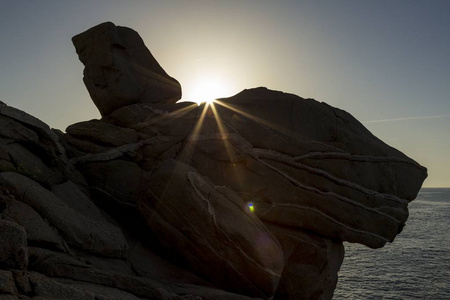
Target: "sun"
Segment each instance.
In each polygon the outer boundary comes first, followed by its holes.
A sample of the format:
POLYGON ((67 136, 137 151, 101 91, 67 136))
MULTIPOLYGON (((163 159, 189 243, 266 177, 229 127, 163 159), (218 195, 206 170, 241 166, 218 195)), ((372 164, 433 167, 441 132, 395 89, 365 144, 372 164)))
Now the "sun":
POLYGON ((205 76, 206 77, 198 78, 189 86, 186 86, 184 92, 187 94, 182 98, 188 101, 196 102, 200 105, 202 103, 212 104, 216 99, 231 96, 232 94, 231 90, 229 86, 225 81, 219 80, 217 78, 205 76))

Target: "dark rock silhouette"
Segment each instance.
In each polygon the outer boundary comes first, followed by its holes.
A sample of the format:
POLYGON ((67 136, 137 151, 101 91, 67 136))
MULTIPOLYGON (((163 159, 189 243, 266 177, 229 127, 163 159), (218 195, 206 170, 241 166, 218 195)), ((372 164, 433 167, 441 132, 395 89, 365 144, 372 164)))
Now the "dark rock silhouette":
POLYGON ((343 241, 360 243, 373 248, 379 248, 392 241, 402 229, 408 217, 408 203, 415 198, 426 175, 426 169, 397 150, 383 143, 348 113, 317 101, 263 88, 248 89, 230 98, 217 100, 215 104, 174 103, 181 97, 181 89, 177 81, 166 74, 147 49, 136 31, 109 23, 103 23, 73 38, 80 60, 85 64, 84 79, 87 89, 104 117, 71 125, 63 132, 50 129, 45 123, 15 108, 0 103, 0 294, 11 299, 41 297, 68 299, 246 299, 253 297, 268 299, 331 299, 344 256, 343 241))
POLYGON ((72 39, 81 62, 85 65, 83 80, 94 102, 103 116, 107 115, 116 109, 126 105, 135 103, 162 102, 174 103, 181 98, 181 88, 179 83, 165 72, 152 55, 137 32, 129 28, 117 26, 110 22, 106 22, 96 26, 76 36, 72 39))

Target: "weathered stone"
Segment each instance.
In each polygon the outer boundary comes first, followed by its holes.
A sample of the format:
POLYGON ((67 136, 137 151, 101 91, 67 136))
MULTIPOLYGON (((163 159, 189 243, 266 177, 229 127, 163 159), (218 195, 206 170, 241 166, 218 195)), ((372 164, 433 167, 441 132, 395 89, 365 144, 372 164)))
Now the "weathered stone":
POLYGON ((76 250, 71 253, 76 255, 77 259, 85 263, 91 267, 106 271, 120 274, 124 275, 135 276, 136 274, 135 270, 131 267, 129 262, 123 258, 114 258, 95 255, 90 254, 83 251, 76 250))
MULTIPOLYGON (((217 184, 228 186, 235 191, 247 202, 252 202, 256 214, 264 220, 288 226, 294 226, 312 230, 322 235, 338 239, 361 242, 373 246, 381 246, 389 239, 393 239, 397 233, 400 222, 382 212, 359 205, 353 200, 309 186, 290 174, 286 172, 280 172, 270 165, 268 166, 258 157, 253 148, 246 148, 237 135, 229 135, 225 137, 215 135, 203 138, 195 143, 194 155, 190 156, 193 165, 202 174, 206 175, 217 184), (361 212, 355 215, 354 211, 360 207, 361 212)), ((312 173, 311 179, 305 175, 299 178, 310 180, 319 180, 332 187, 326 180, 312 173)), ((398 205, 404 210, 396 214, 406 220, 406 203, 402 206, 398 205)), ((371 205, 377 205, 376 201, 371 205)), ((293 171, 297 170, 292 166, 293 171)))
POLYGON ((109 123, 104 122, 97 120, 89 120, 91 121, 81 122, 77 123, 70 126, 65 131, 70 135, 77 138, 86 140, 94 142, 101 145, 116 147, 126 144, 135 143, 138 141, 138 134, 133 130, 126 128, 116 126, 109 123))
POLYGON ((59 143, 59 139, 57 135, 51 130, 49 126, 40 120, 16 108, 9 106, 0 106, 0 115, 14 120, 33 130, 39 137, 40 146, 44 148, 47 152, 49 156, 53 157, 58 160, 65 162, 67 161, 66 152, 63 146, 59 143))
POLYGON ((92 252, 107 256, 118 257, 124 256, 127 248, 127 244, 121 231, 113 225, 89 218, 84 216, 72 209, 52 193, 30 179, 18 173, 13 173, 5 172, 0 174, 0 185, 6 188, 19 199, 29 205, 43 217, 47 219, 51 225, 57 229, 64 239, 70 245, 92 252))
POLYGON ((41 156, 30 151, 25 147, 20 144, 16 143, 12 143, 5 146, 11 158, 12 163, 16 166, 16 171, 44 185, 49 186, 63 182, 64 180, 63 174, 57 169, 49 167, 41 158, 41 156))
POLYGON ((215 183, 229 187, 240 195, 246 201, 252 201, 257 215, 264 220, 282 225, 309 229, 323 236, 341 240, 361 243, 374 248, 382 247, 386 242, 393 240, 403 227, 408 215, 407 205, 411 197, 415 197, 426 174, 426 169, 396 150, 382 143, 349 114, 313 100, 260 88, 245 91, 233 97, 221 100, 215 105, 223 123, 222 132, 212 133, 210 126, 191 139, 191 155, 184 159, 192 164, 201 174, 209 177, 215 183), (316 155, 340 159, 350 158, 354 172, 335 174, 332 164, 321 164, 321 168, 305 164, 301 159, 316 155), (369 176, 388 177, 396 179, 382 188, 364 184, 354 176, 361 173, 370 168, 369 176), (322 144, 320 152, 315 148, 301 147, 307 144, 322 144), (393 168, 392 162, 403 164, 402 168, 393 168), (320 124, 316 130, 313 124, 320 124))
POLYGON ((86 263, 87 262, 82 261, 73 255, 65 253, 58 252, 44 248, 29 246, 29 262, 28 271, 36 271, 42 274, 52 277, 59 277, 64 278, 62 270, 70 270, 69 266, 75 267, 86 268, 93 268, 86 263))
POLYGON ((164 131, 159 133, 166 135, 185 135, 187 131, 191 130, 201 112, 197 104, 189 102, 182 102, 173 104, 161 103, 153 103, 137 104, 125 106, 116 110, 112 113, 101 120, 123 127, 132 128, 141 132, 143 131, 151 136, 158 133, 158 129, 164 131), (153 132, 149 130, 155 130, 153 132))
POLYGON ((11 161, 11 157, 10 157, 8 152, 5 146, 0 144, 0 172, 3 172, 16 171, 16 168, 11 161))
POLYGON ((73 181, 67 181, 63 183, 58 185, 52 186, 51 191, 60 199, 67 205, 81 214, 89 218, 103 222, 108 222, 105 212, 98 208, 95 204, 73 181))
POLYGON ((168 282, 175 281, 179 283, 183 283, 207 286, 211 284, 195 275, 189 271, 161 257, 147 247, 140 241, 135 239, 131 236, 127 236, 129 247, 128 255, 127 259, 133 269, 137 275, 156 280, 168 282))
POLYGON ((182 96, 179 84, 160 67, 135 31, 109 23, 104 23, 72 38, 78 54, 85 67, 84 82, 103 118, 70 125, 66 133, 51 129, 43 122, 19 110, 0 103, 0 291, 2 299, 153 299, 196 299, 211 300, 250 299, 242 294, 271 299, 331 299, 343 257, 342 241, 358 242, 374 248, 381 247, 400 232, 408 216, 407 204, 415 197, 426 175, 426 169, 375 137, 348 113, 317 101, 263 88, 250 89, 211 105, 174 102, 182 96))
POLYGON ((15 223, 8 221, 0 219, 0 268, 22 269, 26 269, 28 263, 27 242, 26 233, 23 227, 15 223))
POLYGON ((344 258, 344 248, 341 241, 334 241, 316 236, 315 235, 291 228, 278 226, 270 223, 264 223, 268 228, 277 238, 282 246, 285 257, 285 265, 275 297, 275 299, 331 299, 337 283, 339 270, 344 258))
POLYGON ((236 194, 224 187, 215 187, 203 179, 194 169, 183 163, 171 160, 162 163, 150 179, 148 185, 147 200, 139 202, 138 208, 146 219, 150 229, 159 237, 161 243, 169 250, 182 257, 190 268, 202 274, 220 286, 234 292, 270 298, 277 286, 284 263, 282 250, 275 238, 271 235, 260 221, 250 212, 245 204, 236 194))
POLYGON ((168 298, 172 300, 245 300, 256 299, 260 300, 261 298, 250 297, 239 294, 232 293, 212 287, 204 286, 181 284, 175 285, 169 285, 165 287, 167 291, 171 291, 168 294, 168 298))
POLYGON ((137 162, 141 168, 147 171, 151 170, 154 165, 159 161, 162 161, 170 159, 175 159, 178 153, 181 148, 183 142, 183 138, 179 137, 165 137, 163 136, 154 138, 151 142, 147 143, 140 149, 140 153, 136 158, 137 162))
POLYGON ((54 229, 46 222, 42 218, 33 208, 22 202, 14 199, 8 200, 4 199, 3 202, 5 205, 5 209, 0 214, 6 220, 14 222, 22 226, 25 230, 27 235, 28 243, 32 243, 45 244, 51 248, 55 247, 61 250, 65 250, 67 247, 62 239, 54 229))
POLYGON ((59 142, 58 136, 44 123, 38 119, 18 109, 8 106, 0 106, 0 171, 16 171, 22 173, 47 186, 61 182, 63 176, 62 171, 67 160, 65 150, 59 142))
MULTIPOLYGON (((16 295, 0 295, 0 299, 3 300, 22 300, 23 298, 23 297, 16 295)), ((54 300, 52 299, 41 299, 33 298, 33 300, 54 300)))
POLYGON ((16 287, 18 291, 21 295, 32 295, 33 293, 33 289, 30 282, 28 274, 29 274, 29 270, 13 270, 14 279, 16 287))
POLYGON ((59 282, 66 284, 72 284, 76 287, 80 287, 88 282, 91 287, 85 289, 96 294, 100 294, 98 288, 103 287, 108 287, 131 294, 137 297, 148 299, 167 300, 185 299, 196 299, 215 300, 249 300, 250 298, 240 295, 234 294, 211 287, 192 284, 180 283, 175 279, 165 279, 164 281, 154 280, 142 277, 131 276, 100 269, 90 266, 66 254, 58 253, 42 249, 30 247, 30 268, 33 270, 52 278, 58 278, 59 282), (91 289, 94 286, 95 290, 91 289))
POLYGON ((56 281, 68 288, 73 288, 79 291, 85 291, 90 294, 93 295, 95 300, 138 300, 143 299, 137 297, 130 293, 122 291, 122 290, 115 288, 108 287, 89 283, 70 280, 60 279, 56 281))
POLYGON ((68 148, 68 153, 70 153, 70 157, 78 157, 83 156, 87 154, 98 153, 102 153, 108 151, 111 147, 106 146, 104 145, 100 145, 94 142, 74 137, 70 135, 65 135, 65 139, 68 144, 69 148, 70 146, 70 151, 68 148))
POLYGON ((33 131, 20 124, 20 123, 6 117, 0 116, 0 136, 16 140, 17 141, 31 142, 36 144, 39 142, 39 138, 37 134, 33 131))
POLYGON ((83 163, 78 167, 84 175, 92 191, 100 198, 104 201, 109 201, 116 204, 123 205, 135 205, 139 198, 142 197, 143 181, 143 171, 136 163, 124 160, 119 159, 115 160, 83 163))
POLYGON ((359 122, 347 112, 312 99, 304 99, 295 95, 269 90, 265 88, 257 88, 243 91, 235 96, 219 101, 232 109, 219 105, 215 105, 222 119, 226 122, 230 122, 237 131, 256 148, 272 149, 283 154, 295 157, 302 162, 308 159, 320 164, 321 168, 337 177, 342 177, 356 184, 378 192, 392 194, 398 197, 410 200, 415 198, 420 187, 426 176, 426 169, 399 151, 387 145, 374 136, 359 122), (328 170, 331 161, 332 168, 335 163, 352 163, 353 172, 340 171, 344 174, 335 173, 342 165, 328 170), (259 147, 258 143, 268 139, 284 141, 284 143, 273 142, 270 147, 259 147), (297 145, 295 153, 284 147, 288 142, 297 145), (389 185, 380 178, 392 178, 389 185), (266 131, 260 129, 265 128, 273 132, 269 138, 266 131), (252 130, 259 130, 262 134, 256 134, 252 130), (238 119, 245 120, 240 126, 238 119), (324 159, 329 159, 323 163, 319 162, 324 159))
MULTIPOLYGON (((0 294, 10 294, 17 294, 17 290, 16 288, 14 279, 13 274, 11 271, 0 270, 0 294)), ((2 296, 0 295, 0 300, 2 296)))
POLYGON ((86 299, 88 300, 92 300, 96 299, 95 295, 83 289, 79 289, 71 286, 59 283, 53 279, 47 277, 37 273, 29 272, 28 278, 33 288, 33 292, 35 296, 42 297, 47 297, 50 299, 65 299, 82 300, 86 299))
POLYGON ((137 32, 129 28, 117 26, 110 22, 106 22, 96 26, 72 38, 77 53, 81 62, 85 65, 84 76, 83 80, 94 102, 98 108, 102 116, 108 115, 118 108, 135 103, 155 103, 163 102, 174 103, 181 98, 181 87, 176 80, 167 75, 145 46, 143 41, 137 32))
POLYGON ((81 282, 86 282, 116 288, 123 291, 129 292, 139 297, 145 297, 151 299, 165 299, 163 296, 163 284, 145 278, 132 276, 98 269, 88 265, 68 255, 37 248, 30 248, 30 268, 38 272, 50 277, 69 279, 81 282))

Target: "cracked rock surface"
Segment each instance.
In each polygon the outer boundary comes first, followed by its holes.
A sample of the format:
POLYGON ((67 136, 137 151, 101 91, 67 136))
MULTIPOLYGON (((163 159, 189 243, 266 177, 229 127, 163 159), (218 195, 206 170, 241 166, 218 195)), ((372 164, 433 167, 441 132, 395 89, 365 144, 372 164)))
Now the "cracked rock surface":
POLYGON ((374 248, 383 247, 400 233, 408 217, 408 203, 415 198, 427 174, 425 168, 399 151, 383 143, 347 112, 318 101, 260 87, 246 90, 232 97, 218 100, 213 104, 175 103, 181 96, 181 86, 158 65, 135 30, 104 23, 72 38, 84 69, 84 83, 103 117, 99 120, 83 121, 69 126, 65 133, 51 129, 43 122, 15 108, 0 104, 0 298, 17 299, 331 299, 338 279, 338 272, 344 258, 343 241, 358 243, 374 248))

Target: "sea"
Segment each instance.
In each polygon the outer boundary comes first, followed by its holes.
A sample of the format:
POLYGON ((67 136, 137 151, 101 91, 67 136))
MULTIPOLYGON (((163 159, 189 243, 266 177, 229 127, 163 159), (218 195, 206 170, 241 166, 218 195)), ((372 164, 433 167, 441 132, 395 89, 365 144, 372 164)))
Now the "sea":
POLYGON ((435 300, 450 299, 450 188, 422 188, 419 193, 417 198, 409 204, 409 217, 403 230, 393 242, 380 249, 371 249, 358 244, 345 243, 345 258, 340 270, 338 282, 333 299, 431 299, 435 300))

